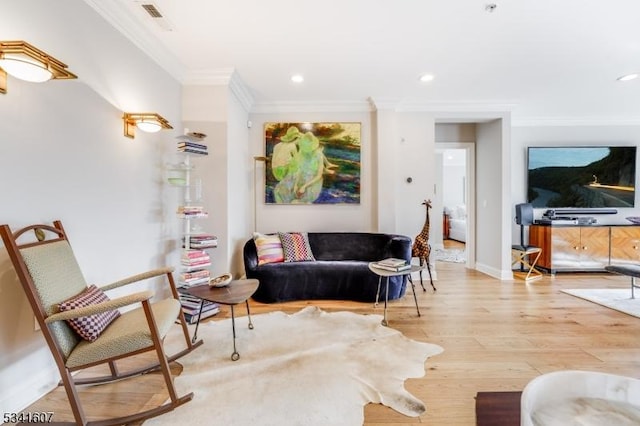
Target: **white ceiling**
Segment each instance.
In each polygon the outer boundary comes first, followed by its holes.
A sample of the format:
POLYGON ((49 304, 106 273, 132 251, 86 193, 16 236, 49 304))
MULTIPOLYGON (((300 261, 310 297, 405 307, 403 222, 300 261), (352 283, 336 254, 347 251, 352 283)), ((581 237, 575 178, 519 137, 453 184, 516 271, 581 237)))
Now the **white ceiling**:
POLYGON ((368 100, 406 110, 469 111, 511 110, 514 120, 549 121, 580 124, 640 124, 640 79, 623 83, 615 80, 622 75, 640 71, 640 0, 498 0, 494 12, 486 11, 487 1, 470 0, 156 0, 84 0, 184 84, 219 82, 228 78, 233 69, 246 89, 253 106, 287 104, 366 104, 368 100), (153 19, 142 9, 141 4, 154 4, 164 17, 153 19), (302 73, 306 80, 297 86, 289 80, 293 73, 302 73), (433 82, 421 83, 418 77, 424 73, 435 75, 433 82))

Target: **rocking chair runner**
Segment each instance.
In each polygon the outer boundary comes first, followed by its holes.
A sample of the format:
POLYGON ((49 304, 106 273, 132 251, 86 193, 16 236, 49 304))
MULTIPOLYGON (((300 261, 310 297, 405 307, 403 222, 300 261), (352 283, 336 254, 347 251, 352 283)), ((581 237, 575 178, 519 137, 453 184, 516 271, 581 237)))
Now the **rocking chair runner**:
POLYGON ((153 292, 147 290, 103 302, 65 311, 59 311, 59 304, 70 299, 86 290, 87 286, 60 221, 55 221, 52 225, 31 225, 12 233, 8 225, 0 226, 2 239, 58 368, 77 424, 86 425, 107 425, 124 424, 142 420, 170 411, 192 399, 193 392, 178 398, 168 364, 203 344, 201 340, 192 344, 182 312, 171 268, 161 268, 124 279, 99 288, 105 291, 166 274, 172 297, 150 304, 153 292), (130 415, 98 421, 88 421, 78 397, 76 385, 104 383, 152 371, 158 369, 162 371, 169 396, 169 401, 157 407, 130 415), (84 340, 68 325, 67 320, 89 316, 115 310, 139 302, 142 306, 119 315, 94 341, 84 340), (159 362, 134 370, 120 373, 114 361, 155 349, 159 362), (180 322, 187 348, 170 356, 165 355, 162 341, 177 318, 180 322), (75 380, 70 373, 107 362, 112 375, 75 380), (28 239, 26 233, 33 230, 37 238, 28 239), (17 243, 24 238, 27 242, 17 243))

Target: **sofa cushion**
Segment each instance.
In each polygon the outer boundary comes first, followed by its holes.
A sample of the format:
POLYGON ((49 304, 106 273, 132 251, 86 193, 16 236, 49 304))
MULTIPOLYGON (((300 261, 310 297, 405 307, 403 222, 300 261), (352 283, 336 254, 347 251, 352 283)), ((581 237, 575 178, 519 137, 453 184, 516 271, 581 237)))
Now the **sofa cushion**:
POLYGON ((284 261, 284 254, 280 236, 277 234, 262 234, 255 231, 253 235, 258 255, 258 265, 282 262, 284 261))
POLYGON ((401 256, 393 256, 392 252, 394 247, 393 236, 385 234, 347 232, 336 232, 334 233, 309 233, 309 240, 314 256, 318 260, 356 260, 369 262, 376 261, 389 257, 398 257, 405 258, 404 252, 401 256))
POLYGON ((315 261, 309 242, 307 234, 298 232, 294 233, 284 233, 280 232, 279 235, 282 245, 284 253, 284 262, 315 261))

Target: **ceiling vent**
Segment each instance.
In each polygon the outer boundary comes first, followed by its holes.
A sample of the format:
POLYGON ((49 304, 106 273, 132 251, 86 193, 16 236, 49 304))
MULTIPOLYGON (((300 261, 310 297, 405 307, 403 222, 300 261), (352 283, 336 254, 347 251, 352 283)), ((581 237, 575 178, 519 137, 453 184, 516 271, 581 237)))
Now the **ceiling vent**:
POLYGON ((141 4, 142 8, 153 18, 163 18, 163 16, 154 4, 141 4))
POLYGON ((136 1, 142 8, 151 19, 155 23, 164 31, 173 31, 173 26, 162 13, 156 5, 147 1, 136 1))

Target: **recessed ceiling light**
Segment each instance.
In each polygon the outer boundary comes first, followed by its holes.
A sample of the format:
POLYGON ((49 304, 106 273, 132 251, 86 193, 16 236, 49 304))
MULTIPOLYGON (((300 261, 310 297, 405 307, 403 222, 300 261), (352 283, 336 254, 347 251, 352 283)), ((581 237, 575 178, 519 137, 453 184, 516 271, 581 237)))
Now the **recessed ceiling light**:
POLYGON ((634 74, 630 74, 622 76, 616 79, 619 81, 628 81, 633 80, 639 77, 639 74, 637 73, 632 73, 634 74))
POLYGON ((434 75, 430 74, 424 74, 420 77, 420 81, 425 82, 429 82, 433 80, 434 80, 434 75))
POLYGON ((304 81, 304 77, 300 74, 295 74, 291 76, 291 81, 295 83, 301 83, 304 81))
POLYGON ((489 13, 492 13, 497 9, 498 5, 494 3, 490 3, 485 5, 485 11, 489 13))

